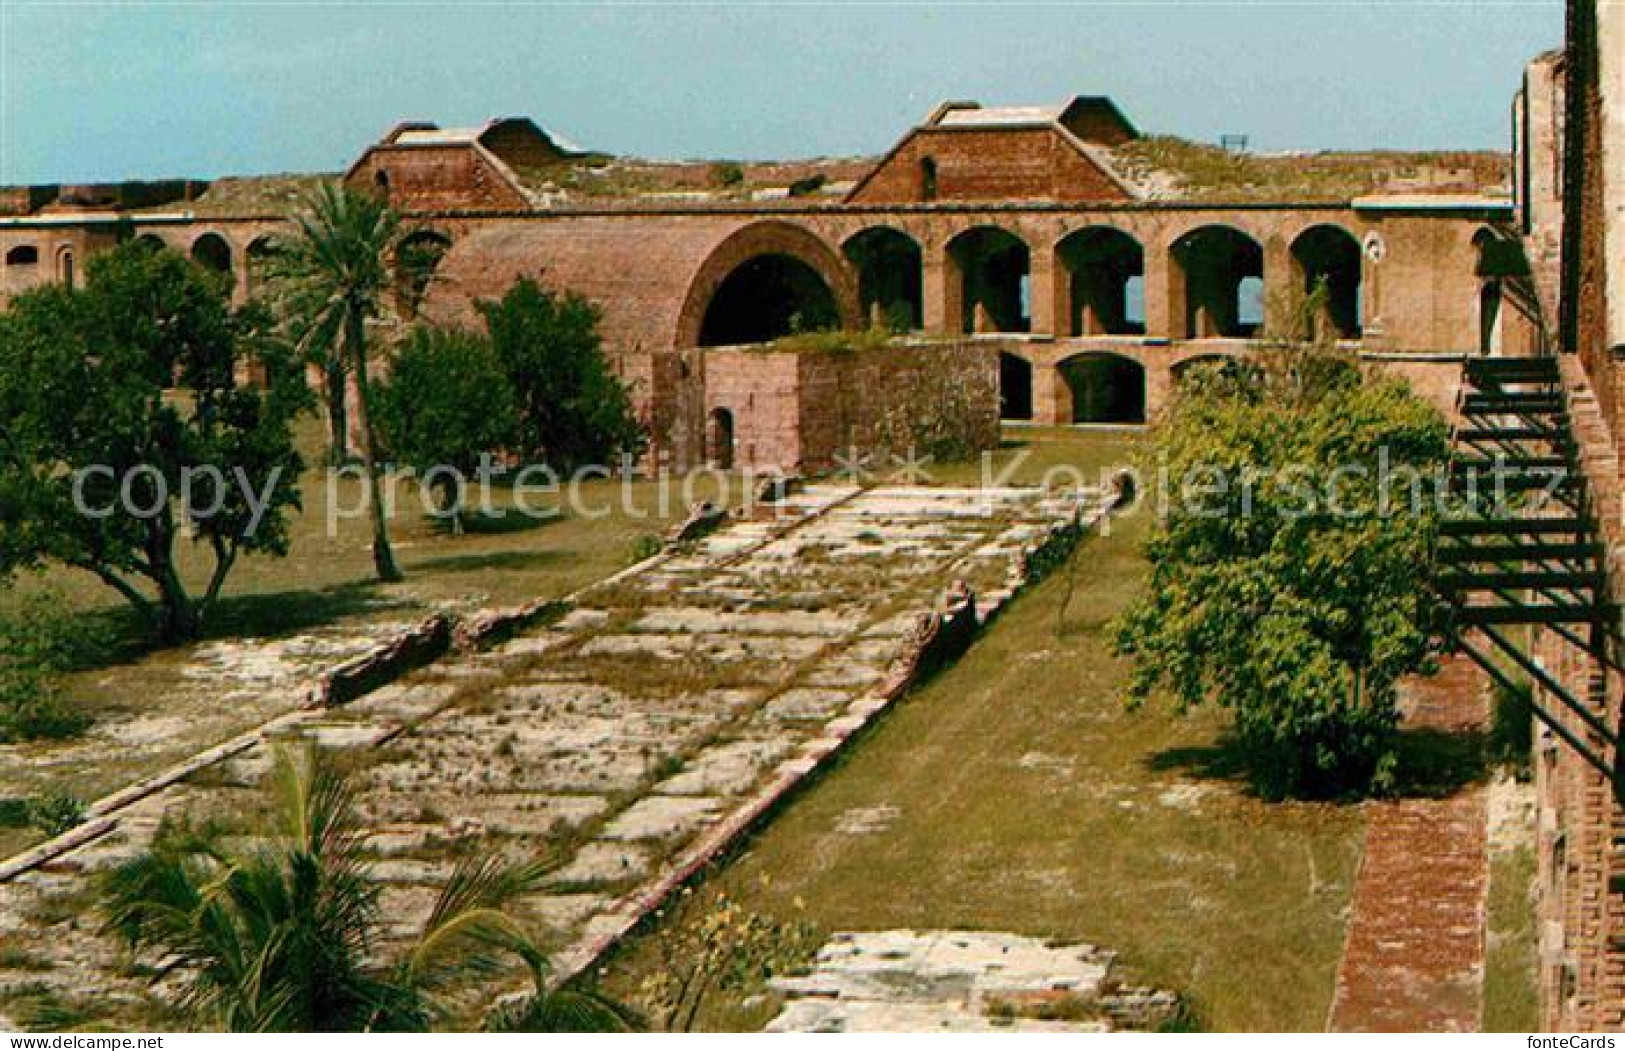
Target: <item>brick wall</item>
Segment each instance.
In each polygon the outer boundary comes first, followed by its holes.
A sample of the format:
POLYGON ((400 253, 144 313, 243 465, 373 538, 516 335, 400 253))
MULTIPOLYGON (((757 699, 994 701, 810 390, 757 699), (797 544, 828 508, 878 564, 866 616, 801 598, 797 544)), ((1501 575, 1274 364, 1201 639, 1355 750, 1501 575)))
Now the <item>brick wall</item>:
POLYGON ((922 164, 929 157, 936 168, 936 201, 1051 200, 1073 202, 1129 201, 1130 195, 1053 128, 983 130, 922 128, 910 135, 850 198, 857 203, 899 203, 925 201, 922 164))
POLYGON ((910 343, 849 352, 783 351, 748 347, 708 348, 658 356, 655 372, 672 384, 655 398, 655 417, 667 428, 661 447, 664 464, 678 471, 721 459, 717 443, 721 418, 731 420, 733 466, 760 471, 777 469, 789 473, 818 473, 834 469, 850 449, 864 455, 875 454, 891 432, 882 418, 922 384, 956 384, 977 394, 967 418, 970 441, 977 449, 997 446, 997 348, 987 341, 943 343, 910 343))

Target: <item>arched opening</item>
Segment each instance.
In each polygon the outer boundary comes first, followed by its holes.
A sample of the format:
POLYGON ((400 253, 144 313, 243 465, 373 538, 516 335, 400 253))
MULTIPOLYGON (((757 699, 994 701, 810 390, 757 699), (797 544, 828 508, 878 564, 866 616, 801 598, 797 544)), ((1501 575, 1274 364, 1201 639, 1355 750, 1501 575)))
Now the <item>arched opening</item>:
POLYGON ((1001 352, 999 356, 1000 386, 1000 418, 1006 420, 1029 420, 1033 418, 1032 365, 1025 359, 1017 355, 1001 352))
POLYGON ((141 246, 149 251, 158 252, 167 250, 168 246, 166 242, 156 234, 150 233, 143 233, 133 238, 133 243, 141 246))
POLYGON ((844 252, 857 273, 860 306, 869 325, 896 331, 919 330, 923 320, 922 255, 919 245, 910 236, 888 227, 876 227, 859 232, 845 243, 844 252))
POLYGON ((193 241, 190 255, 194 262, 216 273, 229 274, 232 268, 231 250, 229 245, 222 236, 212 233, 205 233, 193 241))
POLYGON ((1057 245, 1057 257, 1068 282, 1069 296, 1069 316, 1061 319, 1064 334, 1072 336, 1116 335, 1139 335, 1145 332, 1143 300, 1144 254, 1140 243, 1123 231, 1107 227, 1093 227, 1070 234, 1057 245))
POLYGON ((272 258, 276 252, 275 241, 269 236, 260 236, 250 242, 245 251, 245 260, 250 292, 258 291, 266 282, 270 275, 272 258))
POLYGON ((5 266, 36 266, 39 261, 39 255, 38 248, 33 245, 19 245, 7 250, 5 257, 5 266))
POLYGON ((734 466, 734 450, 735 434, 733 413, 727 408, 719 407, 712 410, 707 419, 706 436, 706 456, 709 463, 718 469, 727 470, 734 466))
POLYGON ((1263 251, 1260 243, 1238 230, 1224 226, 1205 226, 1183 235, 1171 248, 1176 272, 1183 283, 1184 303, 1183 338, 1249 338, 1257 334, 1262 322, 1263 251))
POLYGON ((838 328, 841 319, 832 289, 817 270, 800 259, 786 254, 770 253, 751 257, 734 268, 715 290, 706 308, 700 328, 699 346, 715 346, 766 342, 793 333, 838 328))
POLYGON ((451 247, 451 238, 437 231, 423 230, 414 233, 402 240, 396 250, 396 279, 398 304, 403 314, 409 319, 415 317, 428 291, 438 267, 451 247))
POLYGON ((937 163, 934 157, 926 156, 919 161, 920 180, 920 200, 925 201, 935 201, 938 195, 938 170, 937 163))
POLYGON ((1027 245, 1012 233, 995 227, 977 227, 960 234, 949 243, 948 252, 959 277, 961 332, 1025 332, 1030 330, 1030 255, 1027 245))
POLYGON ((62 284, 69 288, 76 287, 76 263, 74 250, 70 247, 64 247, 58 250, 57 259, 57 270, 58 278, 62 284))
POLYGON ((1146 378, 1144 366, 1131 358, 1104 352, 1090 352, 1069 358, 1059 364, 1058 369, 1070 392, 1072 404, 1072 423, 1141 424, 1145 422, 1146 378))
POLYGON ((1357 239, 1345 229, 1331 225, 1317 225, 1305 231, 1294 240, 1291 250, 1300 290, 1307 296, 1323 284, 1327 293, 1323 315, 1309 320, 1315 325, 1329 324, 1334 335, 1341 339, 1358 339, 1362 331, 1362 267, 1363 253, 1357 239))

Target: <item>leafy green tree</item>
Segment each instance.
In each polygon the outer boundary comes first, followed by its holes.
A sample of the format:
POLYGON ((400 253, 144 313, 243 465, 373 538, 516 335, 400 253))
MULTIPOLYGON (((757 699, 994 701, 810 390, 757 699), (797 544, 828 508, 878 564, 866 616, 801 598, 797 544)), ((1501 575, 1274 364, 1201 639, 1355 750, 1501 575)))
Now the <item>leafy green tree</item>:
POLYGON ((646 436, 634 413, 627 388, 614 373, 603 352, 598 329, 600 310, 578 294, 556 295, 527 278, 519 280, 499 301, 478 304, 494 345, 515 392, 519 417, 518 452, 532 460, 547 463, 562 472, 583 464, 607 464, 620 454, 639 455, 645 446, 646 436))
POLYGON ((403 231, 400 219, 383 198, 339 184, 323 183, 293 219, 295 234, 278 242, 271 258, 272 283, 282 312, 300 336, 300 344, 323 363, 334 464, 347 458, 346 375, 353 380, 358 394, 357 411, 373 536, 372 549, 376 575, 384 583, 403 579, 391 549, 379 478, 378 451, 371 419, 368 324, 383 315, 396 280, 390 264, 403 231))
POLYGON ((517 424, 512 388, 490 341, 481 335, 458 330, 425 328, 414 330, 396 351, 389 376, 376 391, 378 425, 383 442, 394 456, 413 467, 434 483, 441 512, 450 518, 455 530, 461 532, 463 511, 460 481, 478 470, 483 455, 493 454, 513 441, 517 424))
POLYGON ((449 1016, 450 1000, 472 982, 501 974, 503 958, 517 958, 537 983, 529 999, 491 1015, 505 1024, 620 1030, 635 1021, 625 1009, 592 993, 549 990, 546 959, 508 909, 519 897, 538 891, 547 869, 535 864, 509 865, 492 858, 464 860, 456 867, 417 936, 395 958, 383 958, 379 884, 369 876, 353 783, 316 749, 301 756, 280 749, 271 778, 273 820, 268 843, 232 850, 220 830, 166 826, 149 850, 105 874, 101 885, 107 928, 133 950, 154 950, 179 964, 184 983, 180 1006, 201 1026, 240 1032, 298 1032, 417 1031, 449 1016))
POLYGON ((20 295, 0 319, 0 575, 53 561, 93 574, 125 598, 166 642, 195 637, 239 558, 251 552, 281 555, 288 549, 287 510, 298 507, 297 479, 303 465, 292 444, 291 422, 306 400, 305 386, 262 311, 230 309, 225 282, 171 251, 133 240, 91 260, 83 289, 54 285, 20 295), (212 556, 213 565, 200 595, 194 598, 177 563, 177 542, 184 530, 212 556), (266 365, 271 383, 264 391, 239 381, 240 367, 253 358, 266 365))
POLYGON ((1439 513, 1432 485, 1448 457, 1448 428, 1442 417, 1398 380, 1363 379, 1354 360, 1324 348, 1282 345, 1259 349, 1260 367, 1210 370, 1185 383, 1154 445, 1169 496, 1147 545, 1152 574, 1148 593, 1114 623, 1115 648, 1136 660, 1129 693, 1136 702, 1165 687, 1183 708, 1215 703, 1235 710, 1235 733, 1260 791, 1267 795, 1331 795, 1383 786, 1392 771, 1392 736, 1398 720, 1396 689, 1403 675, 1431 670, 1435 651, 1432 600, 1427 571, 1439 513))

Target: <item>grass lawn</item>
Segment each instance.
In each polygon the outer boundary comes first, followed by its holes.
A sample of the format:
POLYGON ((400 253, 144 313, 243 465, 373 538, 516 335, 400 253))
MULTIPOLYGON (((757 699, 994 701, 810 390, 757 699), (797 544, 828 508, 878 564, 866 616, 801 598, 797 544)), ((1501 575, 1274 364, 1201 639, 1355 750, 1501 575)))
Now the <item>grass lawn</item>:
MULTIPOLYGON (((1210 775, 1222 717, 1180 718, 1158 707, 1127 713, 1118 696, 1125 668, 1109 655, 1102 626, 1136 594, 1146 566, 1138 551, 1148 522, 1142 513, 1079 548, 1072 599, 1064 570, 1012 604, 961 662, 912 694, 836 767, 792 803, 712 879, 754 909, 783 918, 807 919, 826 931, 912 927, 992 929, 1092 942, 1117 951, 1130 978, 1188 994, 1205 1026, 1224 1030, 1320 1030, 1325 1025, 1362 833, 1357 807, 1260 803, 1236 783, 1210 775), (860 812, 883 815, 878 832, 842 832, 842 817, 860 812)), ((1072 463, 1088 478, 1132 455, 1136 441, 1122 434, 1022 429, 1001 457, 1028 454, 1017 480, 1032 480, 1052 466, 1072 463)), ((609 970, 608 985, 626 995, 653 960, 658 927, 627 947, 609 970)), ((771 1012, 718 1003, 701 1025, 730 1027, 760 1024, 771 1012)), ((969 482, 974 468, 944 472, 940 481, 969 482)))
POLYGON ((1483 1031, 1502 1033, 1535 1032, 1539 1027, 1538 952, 1535 911, 1531 901, 1536 865, 1531 829, 1526 842, 1491 849, 1487 947, 1484 987, 1483 1031))

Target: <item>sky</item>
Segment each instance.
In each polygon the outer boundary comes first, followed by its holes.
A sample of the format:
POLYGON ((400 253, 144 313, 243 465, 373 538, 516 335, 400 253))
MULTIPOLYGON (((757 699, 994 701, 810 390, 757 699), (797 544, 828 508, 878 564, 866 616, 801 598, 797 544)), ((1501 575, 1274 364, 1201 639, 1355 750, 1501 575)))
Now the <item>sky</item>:
POLYGON ((1117 0, 1111 3, 436 3, 190 2, 97 4, 0 0, 0 182, 83 182, 121 179, 341 170, 400 119, 471 125, 493 116, 526 115, 581 146, 646 157, 783 158, 881 153, 944 98, 970 98, 991 105, 1058 101, 1075 94, 1110 94, 1141 129, 1215 142, 1221 134, 1245 134, 1256 150, 1363 148, 1506 148, 1510 101, 1529 58, 1562 42, 1562 0, 1317 0, 1117 0))

